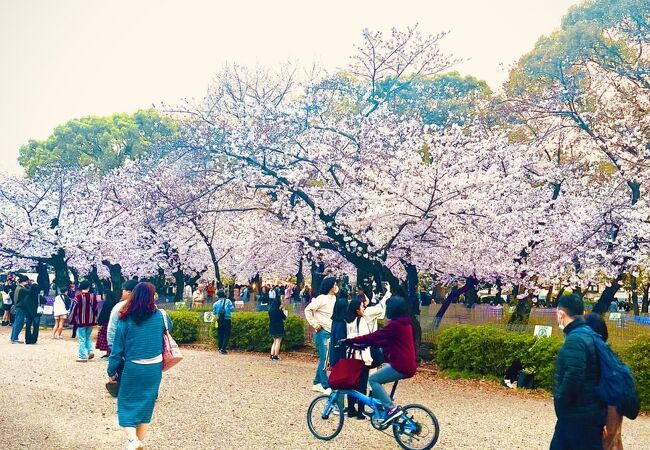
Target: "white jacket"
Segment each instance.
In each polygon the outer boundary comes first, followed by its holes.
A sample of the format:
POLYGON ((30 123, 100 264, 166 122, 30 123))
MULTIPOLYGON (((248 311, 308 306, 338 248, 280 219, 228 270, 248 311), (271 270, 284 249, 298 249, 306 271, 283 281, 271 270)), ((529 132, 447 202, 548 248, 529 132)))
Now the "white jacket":
MULTIPOLYGON (((351 323, 347 323, 347 339, 351 338, 366 335, 370 333, 369 327, 364 314, 364 317, 359 317, 351 323)), ((357 350, 353 352, 353 358, 363 360, 366 366, 372 365, 372 358, 370 348, 371 347, 367 347, 363 350, 357 350)))
POLYGON ((392 295, 390 291, 387 291, 383 297, 377 305, 371 306, 366 308, 363 316, 367 323, 370 331, 368 332, 373 332, 377 330, 377 320, 384 319, 386 310, 386 302, 392 295))

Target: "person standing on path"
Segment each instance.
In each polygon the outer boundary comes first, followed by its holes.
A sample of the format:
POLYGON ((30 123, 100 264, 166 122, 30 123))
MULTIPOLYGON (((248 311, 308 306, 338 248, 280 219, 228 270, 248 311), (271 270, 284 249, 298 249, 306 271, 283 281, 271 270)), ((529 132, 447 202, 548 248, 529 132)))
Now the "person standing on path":
MULTIPOLYGON (((606 433, 603 442, 604 450, 623 450, 622 435, 622 424, 623 418, 615 406, 608 406, 607 410, 606 433)), ((606 324, 601 315, 594 313, 590 313, 584 316, 587 325, 600 335, 605 343, 608 339, 608 330, 606 324)))
POLYGON ((19 278, 19 285, 17 286, 13 296, 15 313, 10 341, 15 344, 21 344, 24 342, 19 340, 19 336, 25 322, 25 314, 23 301, 25 301, 29 291, 29 287, 28 286, 30 281, 27 277, 20 275, 19 278))
POLYGON ((558 354, 557 358, 553 396, 557 420, 553 437, 550 446, 550 450, 603 450, 603 433, 607 415, 607 407, 597 398, 596 389, 600 376, 600 367, 596 348, 592 337, 587 333, 573 331, 588 326, 582 316, 584 309, 582 297, 573 294, 559 297, 556 313, 558 325, 565 335, 565 341, 558 354))
POLYGON ((340 359, 345 359, 346 348, 343 346, 338 345, 339 341, 345 339, 347 336, 347 328, 346 319, 348 307, 348 294, 345 289, 341 289, 338 294, 336 299, 331 318, 331 324, 329 352, 330 362, 330 367, 334 367, 340 359))
POLYGON ((315 330, 314 338, 314 342, 317 349, 319 358, 312 389, 315 391, 330 394, 328 378, 325 369, 328 353, 329 342, 331 335, 331 320, 338 290, 335 277, 327 277, 321 281, 321 295, 313 299, 306 307, 304 311, 305 317, 308 322, 315 330))
POLYGON ((40 321, 42 313, 42 306, 45 305, 46 301, 38 284, 34 283, 30 287, 26 297, 23 303, 23 309, 25 317, 25 344, 31 345, 36 344, 39 335, 40 325, 40 321))
POLYGON ((1 326, 6 326, 10 325, 10 313, 13 301, 10 295, 10 291, 11 289, 10 285, 5 285, 0 293, 0 299, 1 297, 0 305, 2 308, 3 313, 2 322, 1 326))
POLYGON ((227 348, 232 326, 232 312, 236 309, 230 299, 226 298, 226 294, 224 290, 220 289, 217 292, 218 299, 213 306, 213 312, 217 319, 217 333, 219 352, 222 354, 227 354, 227 348))
POLYGON ((117 381, 119 367, 124 363, 124 368, 120 380, 120 386, 117 398, 117 413, 119 425, 123 428, 127 438, 125 449, 129 450, 142 449, 150 424, 162 377, 162 360, 164 324, 165 317, 167 317, 167 327, 171 332, 173 325, 172 320, 157 309, 155 302, 155 285, 143 281, 135 287, 129 300, 121 311, 107 367, 108 383, 117 381))
POLYGON ((60 290, 60 294, 55 297, 53 307, 53 314, 55 322, 53 330, 53 339, 62 339, 62 333, 64 328, 64 324, 68 313, 65 301, 68 291, 68 287, 64 287, 60 290))
POLYGON ((137 286, 138 282, 135 280, 128 280, 122 284, 122 294, 121 299, 111 310, 107 326, 107 342, 110 349, 113 343, 120 312, 128 302, 131 296, 133 289, 137 286))
POLYGON ((268 311, 269 317, 269 333, 273 339, 273 343, 271 348, 270 359, 273 360, 280 360, 279 355, 282 340, 285 332, 284 323, 286 317, 284 309, 281 303, 277 298, 271 304, 268 311))
POLYGON ((101 311, 98 317, 97 322, 100 327, 97 337, 96 349, 106 352, 100 359, 107 359, 110 354, 110 346, 108 345, 107 334, 108 324, 111 312, 117 301, 110 288, 110 284, 104 287, 105 296, 101 311))
POLYGON ((98 299, 96 294, 90 293, 90 282, 84 281, 79 286, 80 290, 72 301, 74 302, 72 317, 74 323, 77 327, 78 351, 78 357, 77 362, 84 363, 94 358, 93 348, 93 344, 91 336, 93 328, 97 323, 97 317, 98 299))
MULTIPOLYGON (((365 303, 363 297, 357 296, 350 301, 346 315, 347 331, 347 337, 352 338, 365 335, 370 334, 368 323, 364 317, 365 307, 365 303)), ((369 371, 373 361, 370 348, 364 348, 366 349, 354 351, 353 358, 364 361, 364 367, 361 374, 360 380, 360 384, 357 389, 360 392, 365 395, 367 390, 369 371)), ((347 409, 348 417, 355 417, 360 420, 365 420, 363 403, 357 402, 354 397, 348 395, 348 407, 347 409)))

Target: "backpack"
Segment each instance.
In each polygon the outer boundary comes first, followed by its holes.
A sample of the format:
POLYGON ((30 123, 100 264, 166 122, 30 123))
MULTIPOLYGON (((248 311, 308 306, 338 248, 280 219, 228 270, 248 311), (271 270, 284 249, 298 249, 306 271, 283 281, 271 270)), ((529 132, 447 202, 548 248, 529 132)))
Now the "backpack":
POLYGON ((634 377, 630 368, 626 364, 622 363, 614 351, 605 342, 600 335, 587 326, 580 327, 575 330, 592 336, 595 346, 601 371, 600 380, 596 388, 596 392, 600 400, 609 406, 615 406, 620 414, 632 420, 637 417, 640 409, 640 398, 634 377))
POLYGON ((218 321, 221 322, 225 321, 226 317, 225 318, 226 298, 222 299, 222 306, 218 314, 218 321))

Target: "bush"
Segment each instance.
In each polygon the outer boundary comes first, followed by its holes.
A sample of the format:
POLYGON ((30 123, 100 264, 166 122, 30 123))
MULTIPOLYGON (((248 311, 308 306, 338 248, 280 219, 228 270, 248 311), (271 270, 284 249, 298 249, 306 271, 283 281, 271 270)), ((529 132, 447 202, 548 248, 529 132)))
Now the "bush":
MULTIPOLYGON (((269 333, 269 317, 267 312, 237 312, 232 315, 232 328, 229 345, 231 348, 259 352, 269 352, 272 342, 272 338, 269 333)), ((305 324, 302 318, 296 315, 290 314, 285 321, 285 334, 282 343, 282 350, 292 350, 304 346, 305 340, 305 324)), ((212 325, 212 333, 214 341, 216 341, 217 320, 212 325)))
POLYGON ((631 368, 635 376, 641 400, 641 408, 644 410, 650 410, 650 336, 644 335, 636 338, 630 342, 627 348, 622 354, 622 358, 631 368))
POLYGON ((520 359, 524 367, 534 369, 536 386, 548 389, 552 388, 553 378, 555 367, 555 358, 562 343, 561 339, 553 337, 540 339, 535 344, 535 337, 531 335, 509 332, 495 326, 482 326, 462 325, 444 329, 439 335, 436 344, 436 361, 442 369, 457 372, 470 373, 482 376, 492 376, 501 378, 514 359, 520 359))
POLYGON ((201 320, 198 313, 190 311, 167 311, 173 322, 173 325, 171 333, 172 336, 177 343, 191 343, 197 341, 199 336, 199 330, 201 326, 201 320))

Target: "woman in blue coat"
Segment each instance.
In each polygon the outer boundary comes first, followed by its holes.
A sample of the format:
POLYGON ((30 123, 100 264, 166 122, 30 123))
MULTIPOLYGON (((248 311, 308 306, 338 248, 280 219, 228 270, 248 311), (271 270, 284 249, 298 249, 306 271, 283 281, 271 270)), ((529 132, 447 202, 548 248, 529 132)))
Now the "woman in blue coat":
POLYGON ((155 286, 145 281, 137 285, 132 292, 130 301, 125 304, 121 310, 107 369, 107 374, 112 382, 116 381, 119 366, 124 359, 124 369, 120 379, 120 386, 117 399, 117 412, 119 425, 123 428, 127 436, 126 449, 143 449, 143 443, 150 424, 162 376, 163 335, 165 331, 164 321, 166 317, 169 330, 172 330, 172 322, 167 315, 158 310, 155 304, 155 286))

